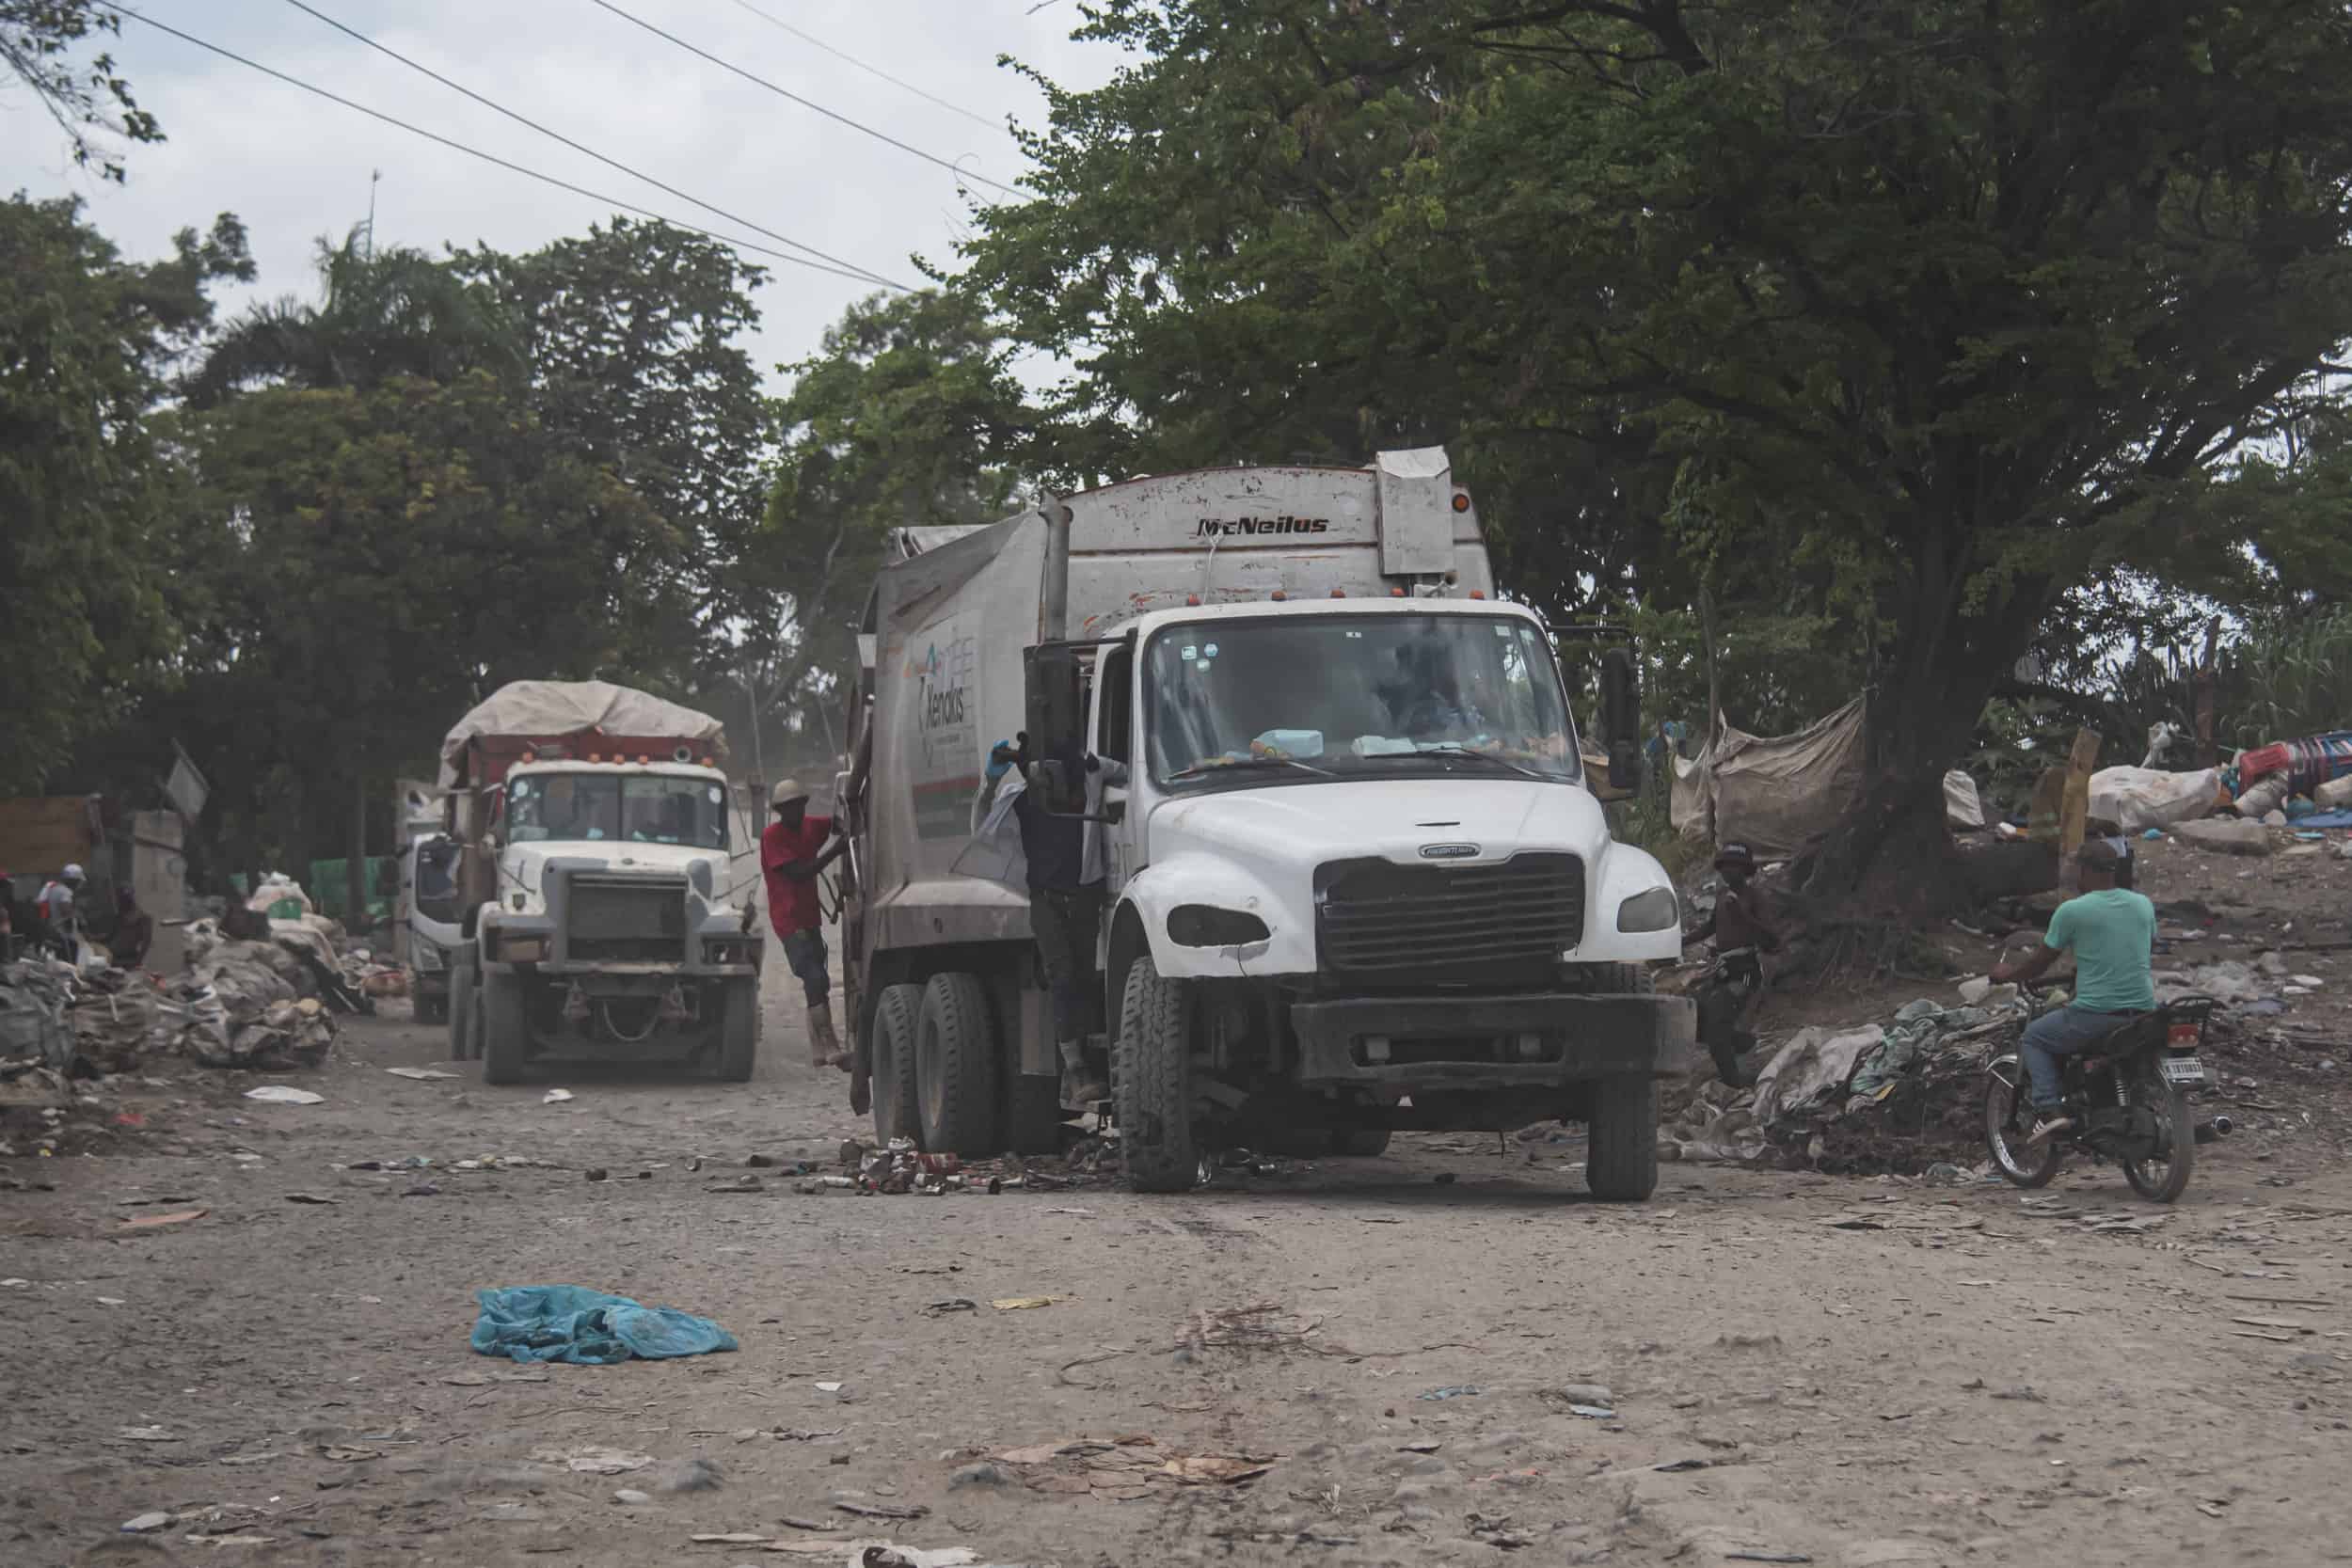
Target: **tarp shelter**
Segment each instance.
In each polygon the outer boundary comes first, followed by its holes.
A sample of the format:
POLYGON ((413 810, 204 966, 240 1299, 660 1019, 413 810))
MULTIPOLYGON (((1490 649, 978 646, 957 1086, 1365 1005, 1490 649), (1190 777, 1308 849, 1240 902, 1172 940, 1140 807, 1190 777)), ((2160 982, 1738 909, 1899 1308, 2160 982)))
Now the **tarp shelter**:
POLYGON ((1677 761, 1670 800, 1671 821, 1682 837, 1694 842, 1743 842, 1761 859, 1788 858, 1826 835, 1849 812, 1863 786, 1865 749, 1864 701, 1858 698, 1803 731, 1781 737, 1757 737, 1723 722, 1696 760, 1677 761))
POLYGON ((723 723, 716 718, 633 689, 598 681, 575 682, 525 680, 509 683, 467 713, 444 738, 437 786, 445 790, 457 786, 468 744, 477 736, 529 736, 553 738, 594 733, 611 736, 658 736, 707 744, 723 752, 723 723))

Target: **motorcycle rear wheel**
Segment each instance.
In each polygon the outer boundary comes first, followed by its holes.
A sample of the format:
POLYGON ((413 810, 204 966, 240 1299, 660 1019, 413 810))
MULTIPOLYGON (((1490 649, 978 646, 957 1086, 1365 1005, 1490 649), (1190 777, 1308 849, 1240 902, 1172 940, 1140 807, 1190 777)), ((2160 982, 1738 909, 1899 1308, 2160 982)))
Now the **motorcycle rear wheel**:
POLYGON ((2128 1093, 2135 1107, 2145 1107, 2156 1122, 2162 1154, 2144 1160, 2124 1160, 2123 1167, 2127 1181, 2140 1196, 2160 1203, 2172 1203, 2185 1190, 2192 1174, 2195 1153, 2195 1137, 2185 1088, 2163 1081, 2153 1062, 2144 1060, 2130 1073, 2128 1093))
POLYGON ((2031 1127, 2031 1110, 2022 1088, 2026 1082, 2024 1064, 2013 1052, 1997 1057, 1988 1065, 1985 1081, 1985 1126, 1987 1148, 1995 1168, 2010 1183, 2026 1189, 2043 1187, 2055 1177, 2061 1156, 2054 1139, 2036 1146, 2026 1141, 2031 1127))

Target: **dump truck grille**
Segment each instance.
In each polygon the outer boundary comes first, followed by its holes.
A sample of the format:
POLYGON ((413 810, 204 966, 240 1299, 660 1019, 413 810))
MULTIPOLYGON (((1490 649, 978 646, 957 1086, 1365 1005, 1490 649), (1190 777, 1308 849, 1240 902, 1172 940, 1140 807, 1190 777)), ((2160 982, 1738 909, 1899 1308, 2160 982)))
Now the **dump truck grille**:
POLYGON ((574 877, 570 882, 565 919, 565 957, 571 961, 624 961, 681 962, 687 958, 685 882, 677 879, 648 879, 574 877))
POLYGON ((1403 865, 1376 859, 1327 863, 1317 870, 1320 956, 1325 970, 1359 975, 1397 974, 1427 975, 1433 971, 1471 971, 1475 974, 1546 969, 1581 941, 1584 888, 1583 863, 1574 854, 1529 853, 1489 866, 1403 865))

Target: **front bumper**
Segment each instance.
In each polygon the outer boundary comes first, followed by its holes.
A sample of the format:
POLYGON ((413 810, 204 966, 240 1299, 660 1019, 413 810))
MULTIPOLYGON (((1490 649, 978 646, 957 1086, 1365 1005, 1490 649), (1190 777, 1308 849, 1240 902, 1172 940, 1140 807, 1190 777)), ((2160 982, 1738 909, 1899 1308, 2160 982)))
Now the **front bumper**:
POLYGON ((1403 1092, 1554 1086, 1617 1076, 1673 1076, 1689 1070, 1696 1058, 1695 1005, 1680 997, 1536 993, 1478 996, 1446 995, 1364 998, 1295 1003, 1290 1014, 1299 1048, 1296 1082, 1301 1085, 1386 1088, 1403 1092))

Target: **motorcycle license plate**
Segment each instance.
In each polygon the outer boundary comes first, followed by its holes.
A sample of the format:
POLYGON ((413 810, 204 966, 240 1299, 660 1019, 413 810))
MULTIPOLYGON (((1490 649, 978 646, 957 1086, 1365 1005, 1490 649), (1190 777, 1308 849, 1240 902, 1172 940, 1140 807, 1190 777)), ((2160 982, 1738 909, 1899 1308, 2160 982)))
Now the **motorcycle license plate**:
POLYGON ((2169 1084, 2199 1084, 2204 1081, 2204 1069, 2201 1059, 2193 1056, 2166 1057, 2161 1064, 2163 1076, 2169 1084))

